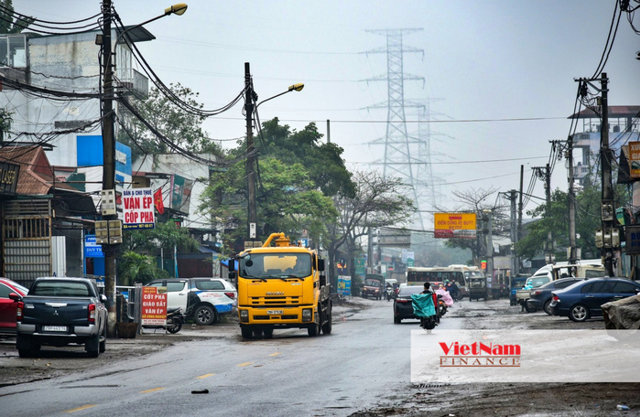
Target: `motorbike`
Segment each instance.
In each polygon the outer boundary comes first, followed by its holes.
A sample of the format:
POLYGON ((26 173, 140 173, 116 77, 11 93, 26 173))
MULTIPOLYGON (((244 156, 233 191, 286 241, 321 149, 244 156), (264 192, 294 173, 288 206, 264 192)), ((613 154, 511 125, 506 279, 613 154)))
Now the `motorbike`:
POLYGON ((420 320, 420 326, 426 330, 430 331, 436 327, 439 321, 438 311, 436 305, 437 299, 435 293, 422 293, 420 294, 414 294, 411 296, 412 300, 412 305, 414 309, 414 313, 420 320))
POLYGON ((174 334, 180 331, 185 321, 185 317, 180 306, 176 308, 170 309, 167 310, 167 315, 166 328, 168 332, 174 334))
POLYGON ((387 301, 390 301, 391 299, 395 299, 396 293, 394 288, 392 287, 387 287, 385 293, 386 291, 386 297, 387 301))
POLYGON ((445 315, 447 311, 447 306, 444 299, 442 295, 438 294, 438 306, 437 310, 438 314, 438 317, 441 317, 445 315))

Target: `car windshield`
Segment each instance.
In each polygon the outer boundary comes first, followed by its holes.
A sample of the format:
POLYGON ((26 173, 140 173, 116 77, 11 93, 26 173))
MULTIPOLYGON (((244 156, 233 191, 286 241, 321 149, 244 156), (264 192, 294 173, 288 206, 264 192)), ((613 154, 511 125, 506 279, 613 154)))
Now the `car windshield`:
POLYGON ((270 253, 266 254, 256 253, 251 253, 239 259, 239 275, 244 278, 267 279, 305 278, 311 275, 311 256, 307 253, 270 253))

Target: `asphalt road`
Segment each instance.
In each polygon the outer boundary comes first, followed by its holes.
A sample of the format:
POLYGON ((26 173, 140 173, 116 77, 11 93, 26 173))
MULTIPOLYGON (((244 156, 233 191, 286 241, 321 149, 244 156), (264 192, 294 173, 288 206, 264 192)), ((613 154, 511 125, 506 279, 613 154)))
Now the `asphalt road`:
MULTIPOLYGON (((206 415, 259 415, 263 416, 346 415, 379 403, 383 399, 391 400, 410 383, 410 330, 418 328, 416 321, 408 321, 400 325, 393 325, 391 301, 358 300, 368 307, 354 315, 336 314, 332 334, 312 338, 307 336, 305 330, 282 330, 274 332, 274 339, 243 341, 236 326, 227 337, 208 338, 181 343, 149 355, 110 363, 61 377, 0 388, 0 407, 5 415, 82 415, 103 416, 124 415, 183 416, 206 415), (209 393, 193 393, 205 390, 209 393)), ((48 360, 56 361, 56 353, 45 352, 48 360)), ((452 325, 458 320, 451 320, 448 324, 452 325)))
MULTIPOLYGON (((0 358, 0 380, 7 365, 26 372, 44 366, 67 366, 62 376, 0 387, 0 409, 3 415, 48 416, 117 416, 124 415, 147 416, 328 416, 453 415, 457 416, 514 415, 617 415, 616 404, 625 402, 633 407, 630 415, 636 410, 638 384, 605 385, 493 384, 463 387, 424 387, 410 383, 410 331, 419 329, 417 321, 406 321, 399 325, 393 325, 391 302, 355 299, 366 308, 353 312, 344 307, 335 308, 333 334, 309 338, 304 330, 277 330, 272 340, 243 341, 237 325, 211 326, 203 331, 186 328, 178 335, 193 339, 170 345, 171 336, 158 336, 158 350, 148 354, 135 354, 134 349, 142 343, 155 343, 152 336, 132 344, 113 341, 107 352, 96 361, 84 357, 81 349, 74 352, 45 349, 39 359, 21 359, 5 345, 0 358), (81 372, 68 371, 75 364, 83 367, 81 372)), ((565 318, 549 317, 543 313, 527 314, 519 312, 517 307, 509 307, 507 300, 492 300, 487 302, 460 302, 444 317, 438 329, 517 328, 602 328, 602 321, 594 320, 576 325, 565 318)))

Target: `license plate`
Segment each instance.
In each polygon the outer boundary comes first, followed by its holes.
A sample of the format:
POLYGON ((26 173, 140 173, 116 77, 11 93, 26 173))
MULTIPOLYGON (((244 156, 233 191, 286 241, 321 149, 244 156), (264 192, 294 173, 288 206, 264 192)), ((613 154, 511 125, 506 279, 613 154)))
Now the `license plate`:
POLYGON ((58 332, 65 332, 67 331, 67 327, 65 326, 43 326, 43 331, 58 332))
POLYGON ((279 315, 283 314, 283 310, 267 310, 268 314, 273 315, 279 315))

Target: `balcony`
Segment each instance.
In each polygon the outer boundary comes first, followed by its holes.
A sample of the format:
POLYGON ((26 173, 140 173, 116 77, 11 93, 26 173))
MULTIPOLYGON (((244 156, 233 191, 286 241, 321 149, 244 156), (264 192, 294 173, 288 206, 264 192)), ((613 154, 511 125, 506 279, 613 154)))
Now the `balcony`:
POLYGON ((148 97, 149 87, 149 82, 148 78, 134 69, 129 69, 122 74, 122 75, 118 77, 120 81, 118 85, 120 92, 124 94, 131 94, 140 99, 145 99, 148 97))

